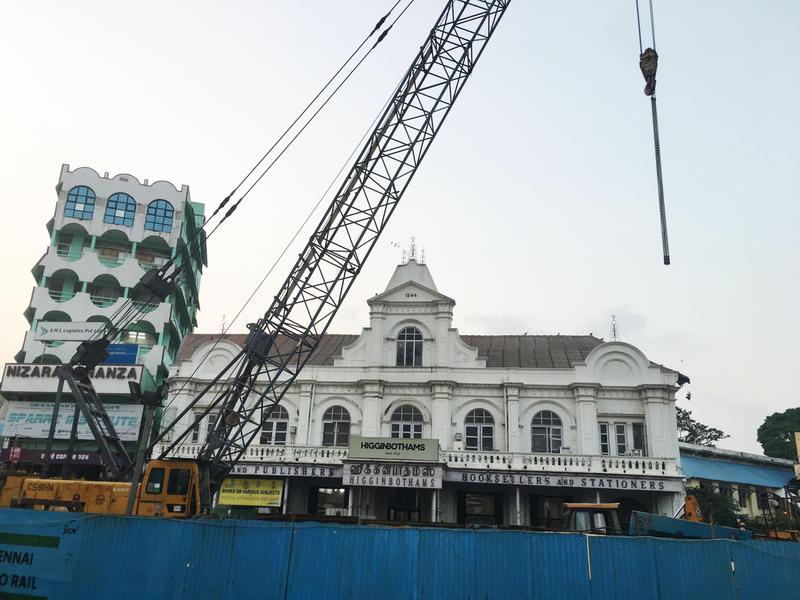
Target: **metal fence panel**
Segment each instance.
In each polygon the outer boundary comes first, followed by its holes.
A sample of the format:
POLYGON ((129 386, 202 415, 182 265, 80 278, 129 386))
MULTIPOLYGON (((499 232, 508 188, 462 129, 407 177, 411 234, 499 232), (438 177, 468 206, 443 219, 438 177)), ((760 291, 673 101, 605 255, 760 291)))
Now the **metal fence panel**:
POLYGON ((709 540, 691 541, 515 531, 366 526, 206 519, 189 521, 0 509, 0 597, 74 598, 157 599, 237 598, 376 598, 380 600, 406 599, 579 598, 606 600, 630 597, 669 600, 676 598, 731 598, 796 597, 800 584, 800 544, 787 542, 709 540))

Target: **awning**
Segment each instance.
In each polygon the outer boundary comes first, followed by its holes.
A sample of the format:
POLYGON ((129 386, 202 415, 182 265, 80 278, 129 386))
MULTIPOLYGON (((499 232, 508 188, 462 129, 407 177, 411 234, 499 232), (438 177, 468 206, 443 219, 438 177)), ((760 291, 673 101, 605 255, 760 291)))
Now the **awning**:
POLYGON ((788 482, 794 478, 794 472, 792 468, 785 468, 770 466, 760 466, 751 464, 706 458, 683 454, 681 454, 681 462, 684 475, 687 479, 695 478, 715 481, 746 484, 760 487, 783 488, 788 482))

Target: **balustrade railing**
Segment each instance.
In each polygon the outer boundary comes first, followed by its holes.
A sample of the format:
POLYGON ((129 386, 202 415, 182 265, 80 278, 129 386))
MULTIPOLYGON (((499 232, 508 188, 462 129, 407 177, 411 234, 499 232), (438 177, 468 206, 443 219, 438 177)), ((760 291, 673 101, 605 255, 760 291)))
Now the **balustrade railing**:
MULTIPOLYGON (((615 457, 591 455, 516 453, 478 451, 441 450, 440 461, 452 469, 467 469, 474 470, 564 473, 615 474, 658 476, 680 476, 675 459, 644 457, 615 457)), ((309 463, 339 464, 350 456, 346 447, 294 446, 252 444, 241 459, 245 462, 309 463)), ((195 456, 201 447, 200 443, 188 443, 177 446, 171 456, 187 458, 195 456)), ((157 446, 156 453, 162 451, 157 446)))

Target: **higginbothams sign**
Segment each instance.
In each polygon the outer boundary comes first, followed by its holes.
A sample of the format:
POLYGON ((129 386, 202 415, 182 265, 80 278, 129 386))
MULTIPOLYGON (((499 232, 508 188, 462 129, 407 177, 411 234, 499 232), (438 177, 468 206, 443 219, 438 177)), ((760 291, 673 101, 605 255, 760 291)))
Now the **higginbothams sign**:
POLYGON ((439 440, 430 439, 379 438, 351 436, 349 442, 349 458, 353 459, 378 460, 391 460, 433 462, 439 462, 439 440))
POLYGON ((436 489, 442 488, 443 468, 439 465, 429 465, 368 462, 358 462, 356 463, 344 463, 343 468, 343 484, 350 486, 384 487, 403 488, 436 489))

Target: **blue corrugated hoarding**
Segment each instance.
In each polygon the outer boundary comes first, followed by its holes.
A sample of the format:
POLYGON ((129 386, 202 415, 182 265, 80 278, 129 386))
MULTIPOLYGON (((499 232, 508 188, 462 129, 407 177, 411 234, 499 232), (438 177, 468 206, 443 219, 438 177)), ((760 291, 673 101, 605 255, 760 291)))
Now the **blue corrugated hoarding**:
POLYGON ((605 599, 630 598, 796 598, 800 589, 800 544, 787 542, 713 540, 692 541, 479 529, 448 529, 417 527, 393 527, 206 519, 186 521, 2 509, 0 513, 0 597, 65 599, 100 598, 137 599, 258 598, 483 599, 490 598, 605 599))

